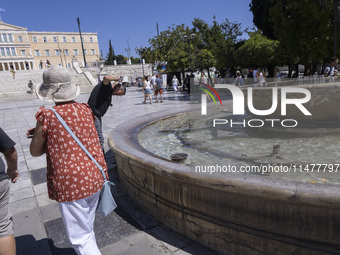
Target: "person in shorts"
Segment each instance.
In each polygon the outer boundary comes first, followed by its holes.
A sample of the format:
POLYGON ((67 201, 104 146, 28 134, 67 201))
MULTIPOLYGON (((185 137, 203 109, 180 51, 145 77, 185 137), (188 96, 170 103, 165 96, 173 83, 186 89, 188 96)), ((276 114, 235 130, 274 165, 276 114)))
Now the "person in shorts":
POLYGON ((160 102, 159 101, 158 100, 158 94, 160 94, 161 101, 160 99, 161 104, 162 102, 163 104, 163 96, 162 81, 159 77, 159 75, 156 75, 155 87, 155 91, 156 103, 160 102))
POLYGON ((144 76, 146 77, 143 77, 143 85, 144 99, 143 103, 146 104, 146 101, 148 97, 150 101, 150 104, 152 104, 152 88, 150 80, 149 81, 148 76, 144 76))
POLYGON ((11 214, 8 207, 9 201, 10 188, 10 184, 8 178, 14 184, 19 177, 19 173, 17 167, 17 152, 15 148, 15 143, 0 127, 0 152, 4 155, 7 165, 7 174, 5 171, 5 164, 0 157, 0 254, 12 255, 16 255, 16 247, 13 228, 13 222, 11 214))

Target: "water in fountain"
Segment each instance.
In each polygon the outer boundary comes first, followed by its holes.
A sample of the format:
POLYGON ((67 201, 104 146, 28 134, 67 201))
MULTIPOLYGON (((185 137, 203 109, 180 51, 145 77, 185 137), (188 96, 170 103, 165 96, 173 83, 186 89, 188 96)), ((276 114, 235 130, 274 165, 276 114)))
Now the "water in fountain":
MULTIPOLYGON (((240 124, 244 119, 248 120, 249 116, 233 116, 231 104, 231 96, 218 92, 223 98, 223 108, 218 108, 212 103, 208 103, 208 115, 202 116, 200 110, 191 111, 187 114, 159 121, 143 129, 139 135, 139 142, 144 148, 160 156, 169 159, 170 154, 179 153, 186 153, 190 156, 182 164, 190 165, 192 172, 201 174, 223 176, 228 177, 228 174, 258 175, 267 178, 277 178, 292 181, 331 184, 340 184, 340 139, 339 128, 327 128, 316 125, 311 128, 290 129, 276 128, 269 129, 265 128, 251 128, 240 125, 217 125, 213 127, 214 119, 232 119, 240 124), (150 138, 149 133, 156 134, 150 138)), ((284 85, 316 84, 325 81, 319 77, 303 78, 287 81, 284 85)), ((191 101, 192 105, 199 105, 200 94, 191 93, 191 101)))

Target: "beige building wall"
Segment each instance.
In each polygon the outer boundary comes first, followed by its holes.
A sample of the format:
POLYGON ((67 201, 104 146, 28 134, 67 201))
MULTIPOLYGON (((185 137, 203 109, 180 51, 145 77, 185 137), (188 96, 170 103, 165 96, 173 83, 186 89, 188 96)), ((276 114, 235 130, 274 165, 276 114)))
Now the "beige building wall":
POLYGON ((85 66, 85 61, 87 66, 96 66, 97 62, 100 58, 100 53, 99 49, 97 33, 82 33, 83 42, 85 54, 85 60, 84 59, 80 36, 79 33, 69 32, 45 32, 27 31, 27 28, 20 27, 5 23, 0 20, 0 71, 9 71, 11 67, 15 70, 42 69, 47 68, 47 59, 51 65, 61 65, 70 68, 76 63, 80 66, 85 66))
POLYGON ((24 28, 4 23, 1 19, 0 22, 0 71, 8 71, 12 68, 16 70, 34 69, 34 58, 32 54, 28 35, 27 28, 24 28))
POLYGON ((47 68, 47 59, 51 65, 61 65, 68 68, 72 67, 72 62, 77 60, 80 66, 85 66, 85 61, 86 61, 87 66, 95 66, 97 61, 99 61, 100 55, 98 43, 97 33, 82 33, 83 43, 85 54, 85 60, 83 54, 80 37, 79 33, 63 32, 32 32, 28 32, 28 35, 36 68, 43 69, 47 68))

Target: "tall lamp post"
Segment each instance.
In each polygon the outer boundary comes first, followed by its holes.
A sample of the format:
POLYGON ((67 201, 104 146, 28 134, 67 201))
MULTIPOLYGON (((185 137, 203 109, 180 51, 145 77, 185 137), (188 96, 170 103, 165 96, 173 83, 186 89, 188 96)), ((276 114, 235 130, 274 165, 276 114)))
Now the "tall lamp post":
POLYGON ((184 34, 183 37, 183 41, 186 42, 187 42, 188 46, 189 55, 190 63, 191 74, 193 73, 192 62, 191 52, 190 45, 190 40, 194 40, 194 39, 196 35, 195 33, 191 33, 190 35, 184 34))
POLYGON ((129 64, 131 60, 130 57, 130 52, 129 39, 131 38, 127 38, 127 42, 128 48, 125 49, 125 51, 126 51, 128 55, 129 62, 129 64))
POLYGON ((137 48, 137 46, 135 49, 136 53, 140 56, 141 64, 142 62, 143 77, 145 76, 144 73, 144 66, 143 59, 143 55, 146 50, 146 48, 144 47, 137 48))

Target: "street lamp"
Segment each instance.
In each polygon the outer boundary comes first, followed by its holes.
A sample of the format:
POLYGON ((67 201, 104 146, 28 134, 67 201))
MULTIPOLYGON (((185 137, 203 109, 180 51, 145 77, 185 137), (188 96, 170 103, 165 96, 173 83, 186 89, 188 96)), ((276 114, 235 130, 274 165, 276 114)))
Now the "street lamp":
POLYGON ((127 38, 127 42, 128 48, 125 49, 126 53, 127 51, 129 62, 130 60, 130 52, 129 39, 131 38, 127 38))
POLYGON ((143 76, 144 78, 144 66, 143 59, 143 55, 146 50, 146 47, 142 47, 138 48, 136 46, 135 50, 136 52, 140 57, 141 62, 142 64, 143 76))
POLYGON ((187 42, 188 46, 189 56, 190 60, 190 64, 191 74, 193 73, 192 62, 191 54, 190 45, 190 40, 194 40, 194 39, 196 35, 195 33, 191 33, 190 36, 189 36, 185 34, 183 36, 183 41, 186 42, 187 42))

